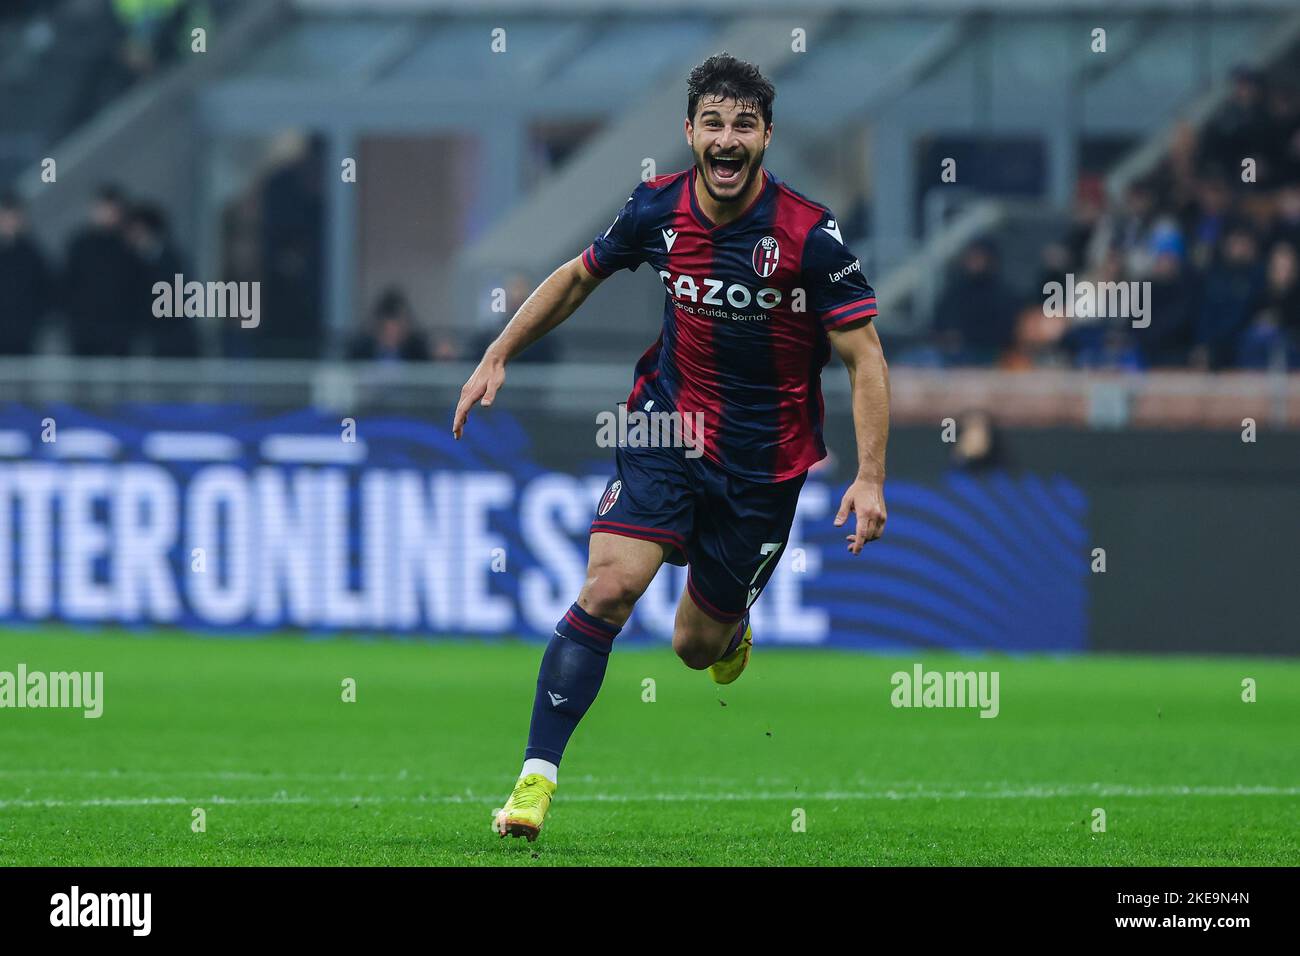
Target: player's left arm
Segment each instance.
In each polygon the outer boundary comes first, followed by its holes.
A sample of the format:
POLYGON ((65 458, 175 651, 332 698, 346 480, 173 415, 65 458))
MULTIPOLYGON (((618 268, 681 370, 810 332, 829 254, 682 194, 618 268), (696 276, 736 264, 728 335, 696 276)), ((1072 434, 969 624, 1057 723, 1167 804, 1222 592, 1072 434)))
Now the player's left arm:
POLYGON ((889 389, 888 370, 880 340, 873 323, 869 322, 847 330, 830 330, 828 334, 831 344, 844 362, 849 374, 858 458, 858 473, 845 493, 834 522, 835 526, 843 526, 851 513, 856 516, 855 532, 846 536, 849 552, 859 554, 864 544, 881 537, 887 516, 883 493, 886 448, 889 426, 889 389))

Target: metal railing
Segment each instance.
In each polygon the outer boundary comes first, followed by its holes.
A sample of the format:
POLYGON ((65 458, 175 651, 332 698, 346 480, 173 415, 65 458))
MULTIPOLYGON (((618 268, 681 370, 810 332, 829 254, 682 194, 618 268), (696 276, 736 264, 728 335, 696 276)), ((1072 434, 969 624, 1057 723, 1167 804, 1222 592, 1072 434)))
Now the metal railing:
MULTIPOLYGON (((1300 429, 1300 375, 1283 371, 1211 373, 1180 371, 1141 374, 1063 369, 1011 372, 992 369, 939 369, 898 366, 891 371, 892 417, 897 424, 935 424, 973 408, 987 409, 1003 423, 1049 427, 1239 427, 1245 417, 1272 428, 1300 429)), ((341 412, 388 410, 450 420, 461 388, 475 367, 469 363, 398 364, 264 360, 41 357, 0 359, 0 401, 37 404, 62 402, 105 407, 124 402, 256 405, 283 408, 313 407, 341 412)), ((538 413, 596 413, 624 401, 632 384, 632 368, 626 363, 562 363, 547 365, 521 363, 510 366, 499 403, 503 408, 538 413)), ((828 413, 848 412, 848 377, 833 363, 822 375, 828 413)))

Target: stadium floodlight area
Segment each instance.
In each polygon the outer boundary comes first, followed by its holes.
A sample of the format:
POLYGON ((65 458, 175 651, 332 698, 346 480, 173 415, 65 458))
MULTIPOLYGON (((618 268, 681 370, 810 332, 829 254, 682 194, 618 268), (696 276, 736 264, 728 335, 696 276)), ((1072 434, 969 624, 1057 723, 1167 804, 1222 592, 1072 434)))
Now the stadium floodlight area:
MULTIPOLYGON (((769 154, 773 170, 860 226, 850 239, 884 293, 913 287, 892 274, 913 261, 926 238, 911 189, 875 189, 875 183, 916 183, 922 137, 1029 137, 1042 157, 1028 197, 1063 208, 1076 184, 1078 144, 1085 137, 1148 137, 1276 32, 1289 5, 1261 0, 1204 4, 1159 0, 1115 5, 935 0, 904 4, 742 4, 713 0, 677 9, 644 2, 616 2, 592 19, 588 2, 490 5, 411 0, 371 3, 304 0, 292 6, 250 4, 229 24, 240 55, 223 59, 225 46, 158 87, 134 93, 59 148, 66 169, 107 171, 131 193, 145 192, 171 210, 201 272, 218 271, 222 210, 265 166, 248 155, 248 142, 272 143, 290 129, 321 136, 329 170, 377 137, 436 137, 479 155, 492 188, 475 190, 465 213, 466 233, 438 240, 454 249, 451 260, 412 278, 432 325, 450 330, 512 271, 541 275, 600 230, 652 160, 655 172, 672 171, 688 161, 679 137, 684 73, 704 55, 722 47, 762 63, 778 84, 777 137, 769 154), (576 122, 596 127, 554 168, 534 169, 530 144, 534 128, 576 122), (1104 10, 1115 53, 1099 68, 1074 38, 1079 14, 1104 10), (494 58, 484 39, 507 16, 514 55, 494 58), (783 39, 795 28, 807 31, 817 55, 796 55, 783 39)), ((332 191, 324 214, 328 323, 339 337, 354 327, 373 279, 358 244, 359 193, 332 191)), ((653 334, 658 294, 653 285, 632 284, 618 300, 595 297, 581 355, 598 359, 627 352, 653 334)), ((80 216, 85 190, 30 187, 33 219, 44 242, 57 246, 80 216)))

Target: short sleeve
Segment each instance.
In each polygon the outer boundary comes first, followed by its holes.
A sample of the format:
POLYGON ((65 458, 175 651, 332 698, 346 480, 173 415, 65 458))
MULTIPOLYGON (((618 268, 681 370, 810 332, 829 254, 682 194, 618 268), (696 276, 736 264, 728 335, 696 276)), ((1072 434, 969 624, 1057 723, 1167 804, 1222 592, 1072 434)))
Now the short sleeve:
POLYGON ((863 274, 860 260, 845 245, 837 222, 828 212, 811 231, 803 246, 802 281, 807 292, 809 309, 827 331, 844 331, 864 325, 877 315, 876 294, 863 274))
POLYGON ((598 235, 582 254, 582 263, 596 277, 604 278, 621 269, 636 270, 643 260, 642 247, 638 238, 637 221, 637 193, 633 193, 611 225, 602 234, 598 235))

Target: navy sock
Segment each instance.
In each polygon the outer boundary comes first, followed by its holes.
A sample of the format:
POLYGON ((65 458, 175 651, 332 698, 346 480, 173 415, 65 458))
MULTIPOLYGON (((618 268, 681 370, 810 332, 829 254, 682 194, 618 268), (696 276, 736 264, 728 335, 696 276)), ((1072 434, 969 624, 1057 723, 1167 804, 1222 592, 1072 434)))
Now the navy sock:
POLYGON ((742 639, 749 622, 749 616, 748 612, 738 623, 737 629, 728 645, 722 657, 725 657, 735 651, 742 639))
POLYGON ((538 758, 550 761, 558 766, 570 736, 595 699, 602 683, 613 640, 621 628, 592 616, 574 603, 560 622, 544 654, 539 672, 525 758, 538 758))

